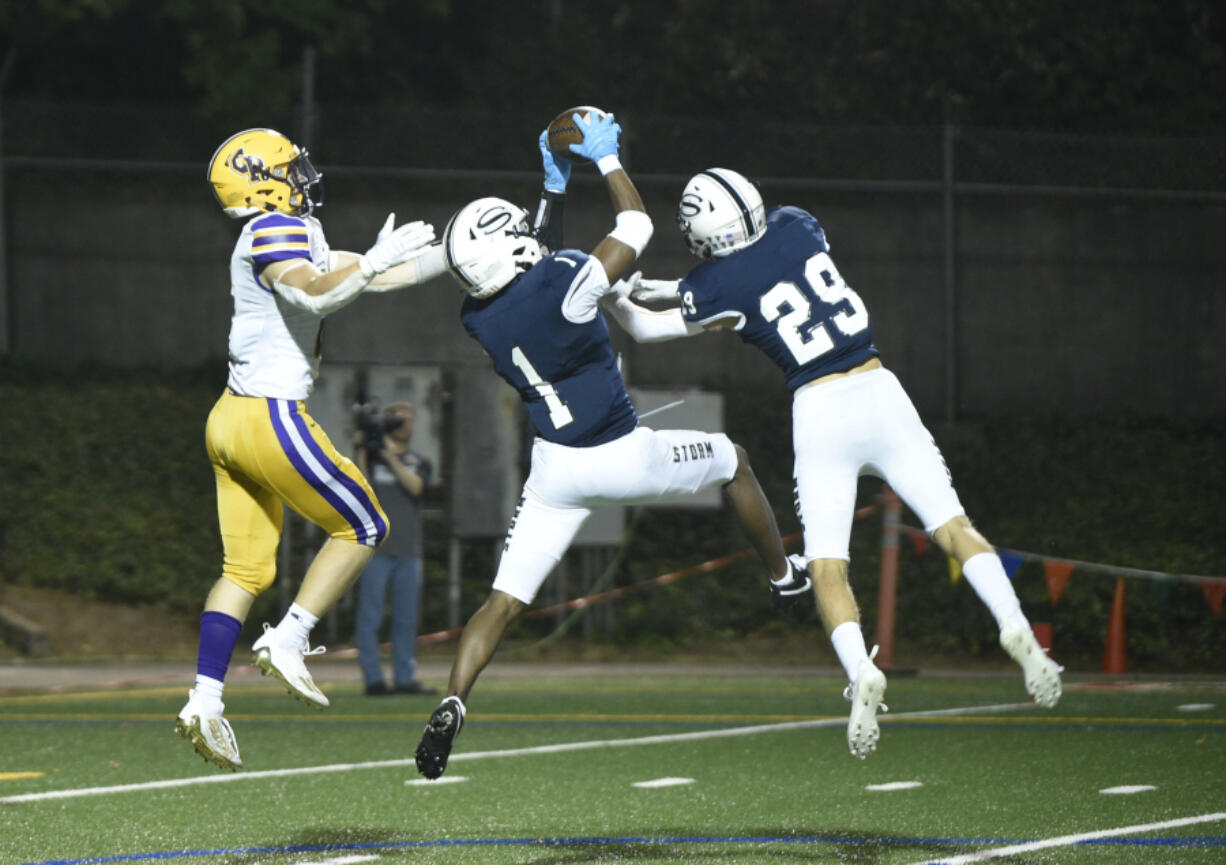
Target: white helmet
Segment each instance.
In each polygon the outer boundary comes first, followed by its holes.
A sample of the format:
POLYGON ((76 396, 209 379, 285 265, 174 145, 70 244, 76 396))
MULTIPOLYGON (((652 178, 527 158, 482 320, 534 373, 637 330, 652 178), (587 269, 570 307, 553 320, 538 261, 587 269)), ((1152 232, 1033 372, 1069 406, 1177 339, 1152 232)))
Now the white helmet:
POLYGON ((470 296, 480 299, 492 296, 542 258, 542 248, 532 233, 527 211, 501 198, 485 197, 471 202, 459 210, 451 219, 444 232, 443 243, 448 269, 470 296))
POLYGON ((760 194, 753 184, 737 172, 722 168, 711 168, 696 175, 689 180, 683 192, 678 208, 676 219, 690 251, 699 258, 722 257, 752 244, 762 236, 766 228, 764 205, 760 194))

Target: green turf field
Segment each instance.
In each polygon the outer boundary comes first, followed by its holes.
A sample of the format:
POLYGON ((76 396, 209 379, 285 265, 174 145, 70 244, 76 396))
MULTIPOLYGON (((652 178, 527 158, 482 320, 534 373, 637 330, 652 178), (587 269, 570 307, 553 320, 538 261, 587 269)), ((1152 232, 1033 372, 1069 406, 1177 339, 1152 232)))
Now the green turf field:
POLYGON ((447 773, 440 782, 420 782, 410 756, 436 697, 367 699, 350 683, 328 687, 334 706, 321 713, 296 703, 271 684, 232 685, 225 697, 246 767, 235 775, 204 764, 172 730, 183 687, 0 696, 0 863, 150 862, 237 863, 704 863, 1094 863, 1226 863, 1226 683, 1153 683, 1115 690, 1072 680, 1057 710, 1028 706, 1020 678, 892 678, 878 752, 863 762, 847 755, 841 680, 793 674, 727 675, 717 666, 682 674, 578 676, 543 667, 540 677, 501 677, 495 665, 479 682, 447 773))

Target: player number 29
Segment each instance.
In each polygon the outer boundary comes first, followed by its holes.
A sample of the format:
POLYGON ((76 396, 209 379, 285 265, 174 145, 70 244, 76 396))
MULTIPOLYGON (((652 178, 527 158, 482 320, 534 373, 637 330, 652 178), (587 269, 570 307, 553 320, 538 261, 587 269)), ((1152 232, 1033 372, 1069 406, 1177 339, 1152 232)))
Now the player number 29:
POLYGON ((559 397, 553 385, 549 382, 545 381, 528 359, 520 347, 516 344, 511 351, 511 359, 516 368, 523 374, 529 385, 537 391, 544 401, 549 412, 550 420, 555 429, 559 429, 573 421, 573 416, 565 402, 559 397))
MULTIPOLYGON (((803 329, 810 322, 811 304, 797 284, 790 281, 780 281, 762 296, 760 303, 761 314, 767 322, 777 321, 776 327, 781 337, 799 364, 805 364, 833 349, 835 344, 824 322, 820 322, 808 330, 808 340, 803 329), (789 312, 783 313, 784 307, 791 307, 789 312)), ((805 278, 823 303, 834 305, 844 301, 852 310, 836 312, 827 319, 843 334, 849 337, 865 329, 869 319, 867 310, 857 293, 844 282, 832 260, 826 252, 819 252, 809 258, 805 265, 805 278)))

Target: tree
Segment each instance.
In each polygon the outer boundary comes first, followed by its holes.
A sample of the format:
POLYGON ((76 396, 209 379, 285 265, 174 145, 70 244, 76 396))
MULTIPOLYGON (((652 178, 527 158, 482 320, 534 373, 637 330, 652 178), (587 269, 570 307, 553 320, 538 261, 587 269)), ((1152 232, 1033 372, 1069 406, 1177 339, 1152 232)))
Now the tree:
POLYGON ((1120 0, 1107 4, 1060 0, 798 0, 718 5, 702 0, 591 0, 587 2, 507 3, 496 0, 425 0, 418 2, 303 0, 284 6, 240 0, 109 0, 43 0, 32 10, 12 2, 0 9, 0 29, 21 54, 4 94, 74 101, 134 101, 193 106, 203 117, 230 125, 300 101, 303 51, 311 45, 318 56, 317 99, 347 105, 414 105, 531 112, 545 119, 567 104, 597 103, 645 114, 850 124, 927 125, 942 122, 948 105, 962 124, 1061 131, 1180 134, 1226 134, 1226 6, 1210 0, 1120 0))

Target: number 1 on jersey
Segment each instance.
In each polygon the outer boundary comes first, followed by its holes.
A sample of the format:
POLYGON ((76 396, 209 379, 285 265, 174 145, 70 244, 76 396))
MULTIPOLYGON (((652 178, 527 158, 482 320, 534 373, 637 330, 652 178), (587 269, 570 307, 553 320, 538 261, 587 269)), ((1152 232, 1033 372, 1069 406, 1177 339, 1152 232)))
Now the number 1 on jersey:
POLYGON ((535 389, 542 397, 549 411, 549 417, 555 429, 559 429, 573 421, 573 416, 565 402, 559 397, 553 385, 542 378, 518 345, 512 347, 511 354, 512 363, 523 374, 529 385, 535 389))

